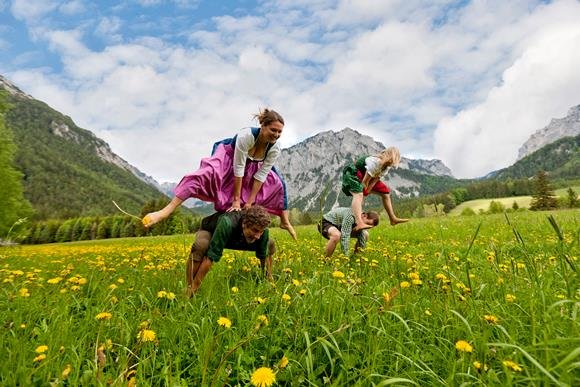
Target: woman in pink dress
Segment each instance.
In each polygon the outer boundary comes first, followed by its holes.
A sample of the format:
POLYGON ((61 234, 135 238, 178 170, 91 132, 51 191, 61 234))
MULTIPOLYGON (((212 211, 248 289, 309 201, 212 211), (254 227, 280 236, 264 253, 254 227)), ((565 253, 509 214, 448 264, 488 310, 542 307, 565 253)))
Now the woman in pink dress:
POLYGON ((167 206, 159 211, 147 214, 143 219, 143 224, 148 227, 168 217, 182 202, 191 197, 214 203, 215 210, 219 212, 239 211, 243 208, 248 208, 255 204, 261 205, 271 213, 280 217, 280 227, 288 231, 294 240, 297 235, 289 220, 288 203, 285 182, 273 165, 280 154, 281 150, 277 141, 283 131, 284 120, 280 114, 271 109, 265 109, 255 116, 260 124, 260 128, 244 128, 234 137, 215 143, 210 157, 202 159, 198 170, 184 177, 174 190, 175 196, 167 206))

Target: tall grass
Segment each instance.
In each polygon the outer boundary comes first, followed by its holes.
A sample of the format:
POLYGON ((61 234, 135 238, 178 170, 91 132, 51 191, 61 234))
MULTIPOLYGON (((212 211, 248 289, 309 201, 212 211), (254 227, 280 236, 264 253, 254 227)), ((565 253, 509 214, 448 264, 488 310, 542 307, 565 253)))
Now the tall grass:
POLYGON ((227 250, 220 262, 214 265, 194 299, 185 298, 185 259, 194 236, 188 235, 35 246, 4 247, 0 251, 0 343, 0 385, 45 385, 49 383, 75 385, 247 385, 254 370, 265 365, 275 371, 278 384, 314 386, 323 385, 577 385, 580 381, 578 255, 578 212, 562 211, 553 213, 512 213, 509 218, 499 215, 465 218, 418 219, 395 227, 383 225, 371 230, 367 250, 350 259, 336 252, 332 258, 324 258, 323 244, 314 226, 298 228, 299 242, 294 244, 281 229, 271 230, 278 244, 273 283, 262 279, 257 260, 249 253, 227 250), (217 324, 221 316, 232 322, 229 328, 217 324))

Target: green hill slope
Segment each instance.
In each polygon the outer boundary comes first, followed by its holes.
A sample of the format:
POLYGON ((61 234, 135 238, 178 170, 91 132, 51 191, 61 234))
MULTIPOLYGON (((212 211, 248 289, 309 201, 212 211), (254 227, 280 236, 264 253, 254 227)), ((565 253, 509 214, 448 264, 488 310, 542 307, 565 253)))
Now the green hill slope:
POLYGON ((111 214, 117 211, 112 203, 113 199, 121 206, 132 212, 138 212, 146 201, 163 196, 159 191, 144 182, 127 170, 98 156, 113 155, 107 144, 88 131, 77 127, 72 120, 39 101, 18 95, 12 95, 7 98, 11 108, 6 114, 6 126, 12 130, 17 148, 15 162, 18 169, 24 174, 23 183, 25 196, 35 208, 37 219, 73 217, 77 216, 111 214))
POLYGON ((544 170, 549 172, 551 178, 578 178, 580 175, 580 136, 574 137, 565 137, 545 146, 525 157, 509 167, 499 171, 495 174, 494 178, 499 179, 517 178, 534 177, 539 170, 544 170))

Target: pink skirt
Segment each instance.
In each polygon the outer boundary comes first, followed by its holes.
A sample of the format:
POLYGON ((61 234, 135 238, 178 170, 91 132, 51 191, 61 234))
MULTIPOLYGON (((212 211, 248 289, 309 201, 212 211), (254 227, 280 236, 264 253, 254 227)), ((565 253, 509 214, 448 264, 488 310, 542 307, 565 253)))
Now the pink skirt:
MULTIPOLYGON (((232 206, 234 180, 233 165, 234 145, 219 143, 211 156, 201 160, 199 169, 191 174, 184 176, 173 192, 180 200, 185 200, 191 197, 214 203, 214 207, 217 212, 224 212, 232 206)), ((257 195, 254 204, 263 206, 269 213, 279 216, 287 209, 287 198, 285 182, 276 170, 272 168, 257 195)), ((244 175, 242 182, 241 201, 242 208, 250 195, 254 180, 253 175, 261 168, 262 162, 247 160, 244 175)))

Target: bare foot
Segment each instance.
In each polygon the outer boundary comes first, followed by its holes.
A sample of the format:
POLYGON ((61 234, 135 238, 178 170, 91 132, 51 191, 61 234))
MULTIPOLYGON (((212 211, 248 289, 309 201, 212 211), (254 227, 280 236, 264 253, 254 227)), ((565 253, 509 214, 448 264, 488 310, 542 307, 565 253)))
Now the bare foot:
POLYGON ((287 230, 290 234, 292 238, 296 241, 297 240, 297 236, 295 231, 293 227, 290 223, 281 223, 280 226, 280 228, 287 230))
POLYGON ((355 226, 352 230, 353 232, 360 231, 366 229, 372 228, 374 226, 363 222, 361 225, 355 225, 355 226))
POLYGON ((405 223, 409 221, 409 219, 403 218, 395 218, 390 220, 390 224, 394 226, 401 223, 405 223))
POLYGON ((161 210, 147 214, 142 220, 143 226, 147 228, 161 221, 166 217, 161 210))

